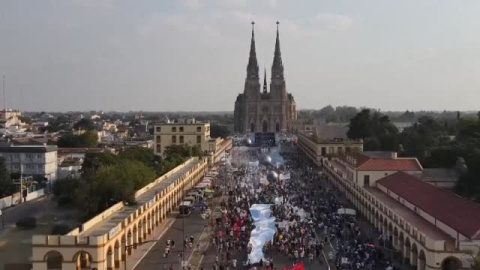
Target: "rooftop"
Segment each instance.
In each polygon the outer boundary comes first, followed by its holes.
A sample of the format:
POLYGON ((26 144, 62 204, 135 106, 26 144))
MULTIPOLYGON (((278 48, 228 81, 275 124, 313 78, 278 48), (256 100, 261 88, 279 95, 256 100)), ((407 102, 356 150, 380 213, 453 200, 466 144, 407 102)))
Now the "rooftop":
POLYGON ((380 179, 376 185, 381 185, 432 216, 456 230, 463 235, 471 239, 475 239, 480 231, 480 204, 470 201, 451 192, 443 190, 403 172, 399 172, 380 179))
POLYGON ((136 198, 138 204, 131 206, 125 206, 120 209, 105 219, 86 230, 80 233, 81 236, 100 236, 105 234, 122 222, 126 218, 139 209, 148 202, 155 197, 155 195, 161 192, 168 187, 177 180, 181 178, 185 173, 194 167, 202 161, 196 160, 191 162, 179 170, 144 193, 136 198))
POLYGON ((429 238, 433 240, 445 240, 447 244, 447 248, 455 248, 455 243, 453 238, 434 226, 434 225, 430 223, 391 197, 384 193, 376 187, 366 187, 366 190, 377 199, 390 209, 401 218, 409 223, 423 233, 429 238))
POLYGON ((341 157, 343 160, 360 171, 421 171, 424 169, 416 158, 402 158, 390 157, 386 158, 384 157, 372 157, 370 152, 370 156, 365 154, 359 153, 353 153, 341 157))
POLYGON ((58 150, 56 149, 58 149, 56 145, 19 145, 15 146, 9 145, 0 145, 0 152, 15 153, 38 153, 53 152, 58 150))

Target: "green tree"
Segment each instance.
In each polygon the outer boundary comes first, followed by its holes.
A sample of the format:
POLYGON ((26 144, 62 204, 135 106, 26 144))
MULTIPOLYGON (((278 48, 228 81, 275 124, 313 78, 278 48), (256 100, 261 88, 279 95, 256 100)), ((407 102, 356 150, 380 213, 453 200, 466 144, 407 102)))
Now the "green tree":
POLYGON ((3 197, 9 194, 6 193, 9 193, 11 186, 12 182, 10 178, 10 172, 7 170, 6 165, 6 161, 4 157, 0 157, 0 197, 3 197))
POLYGON ((76 147, 89 147, 87 148, 96 147, 98 144, 98 133, 94 131, 89 130, 82 134, 78 136, 78 144, 80 144, 76 147))
POLYGON ((211 124, 210 134, 212 138, 225 138, 231 135, 231 132, 227 126, 215 124, 211 124))
POLYGON ((370 123, 370 110, 368 109, 364 109, 360 112, 353 118, 350 121, 349 129, 347 133, 347 136, 352 139, 363 139, 369 137, 371 128, 370 123))
POLYGON ((85 119, 85 118, 80 120, 76 123, 75 124, 73 128, 77 130, 95 130, 95 123, 89 119, 85 119))
POLYGON ((133 146, 131 147, 127 147, 121 150, 119 154, 119 157, 125 159, 133 160, 142 162, 144 164, 149 167, 155 167, 155 162, 157 159, 152 149, 150 149, 143 147, 137 146, 133 146))
POLYGON ((120 157, 114 154, 107 152, 103 153, 86 153, 82 166, 82 175, 84 176, 89 173, 94 172, 98 169, 105 166, 111 166, 120 162, 120 157))
POLYGON ((135 192, 149 183, 156 179, 156 174, 154 169, 146 166, 142 162, 129 160, 121 160, 113 165, 108 165, 100 167, 92 173, 85 176, 82 184, 75 193, 76 203, 83 212, 84 218, 88 219, 117 203, 122 201, 128 204, 135 204, 135 192))
POLYGON ((98 134, 94 131, 86 131, 86 132, 80 135, 73 135, 72 133, 68 133, 61 136, 57 144, 60 147, 74 147, 72 148, 79 147, 96 147, 98 143, 98 134))

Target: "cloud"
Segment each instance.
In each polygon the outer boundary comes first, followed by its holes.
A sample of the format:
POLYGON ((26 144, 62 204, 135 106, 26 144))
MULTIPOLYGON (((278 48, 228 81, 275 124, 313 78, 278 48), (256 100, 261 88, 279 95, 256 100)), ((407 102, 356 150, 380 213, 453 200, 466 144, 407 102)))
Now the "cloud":
POLYGON ((192 9, 197 9, 203 6, 203 3, 199 0, 180 0, 181 4, 186 7, 192 9))
POLYGON ((324 13, 320 13, 315 16, 315 21, 321 25, 322 26, 329 30, 346 30, 352 27, 354 21, 352 18, 345 15, 336 14, 324 13))
POLYGON ((78 5, 91 8, 101 8, 108 9, 113 8, 113 3, 114 5, 115 0, 71 0, 71 2, 77 5, 78 5))
POLYGON ((267 0, 267 5, 273 8, 274 7, 276 7, 277 3, 277 1, 275 0, 267 0))
POLYGON ((248 0, 219 0, 218 3, 222 4, 222 5, 227 7, 234 8, 243 7, 241 8, 247 7, 250 3, 250 1, 248 0))

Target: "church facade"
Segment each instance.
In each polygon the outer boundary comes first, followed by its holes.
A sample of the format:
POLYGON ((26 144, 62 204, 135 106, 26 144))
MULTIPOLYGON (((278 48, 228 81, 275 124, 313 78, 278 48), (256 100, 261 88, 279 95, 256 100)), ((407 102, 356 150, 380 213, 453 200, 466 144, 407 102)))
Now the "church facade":
POLYGON ((235 102, 234 117, 234 128, 236 133, 263 132, 286 133, 293 131, 294 120, 297 118, 296 105, 295 101, 292 95, 287 92, 284 74, 284 68, 281 56, 278 25, 277 21, 277 29, 274 56, 271 72, 270 92, 267 88, 266 69, 264 75, 263 88, 260 83, 259 70, 256 54, 254 31, 252 21, 252 34, 249 59, 247 67, 247 74, 243 93, 239 94, 235 102))

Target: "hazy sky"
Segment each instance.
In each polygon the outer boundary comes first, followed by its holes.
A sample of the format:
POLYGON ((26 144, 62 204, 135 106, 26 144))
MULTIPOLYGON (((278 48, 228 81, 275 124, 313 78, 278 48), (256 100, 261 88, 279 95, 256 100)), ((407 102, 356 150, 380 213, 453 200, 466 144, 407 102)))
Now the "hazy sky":
POLYGON ((479 110, 480 89, 480 0, 308 0, 22 0, 0 0, 0 73, 7 76, 7 106, 24 110, 84 110, 95 109, 128 111, 133 110, 167 111, 176 110, 232 110, 237 94, 243 91, 249 48, 251 29, 250 21, 256 20, 257 57, 262 70, 265 65, 269 76, 273 55, 275 36, 275 22, 279 19, 282 54, 288 91, 294 95, 298 108, 319 108, 329 104, 336 105, 366 106, 386 110, 411 110, 428 109, 479 110))

